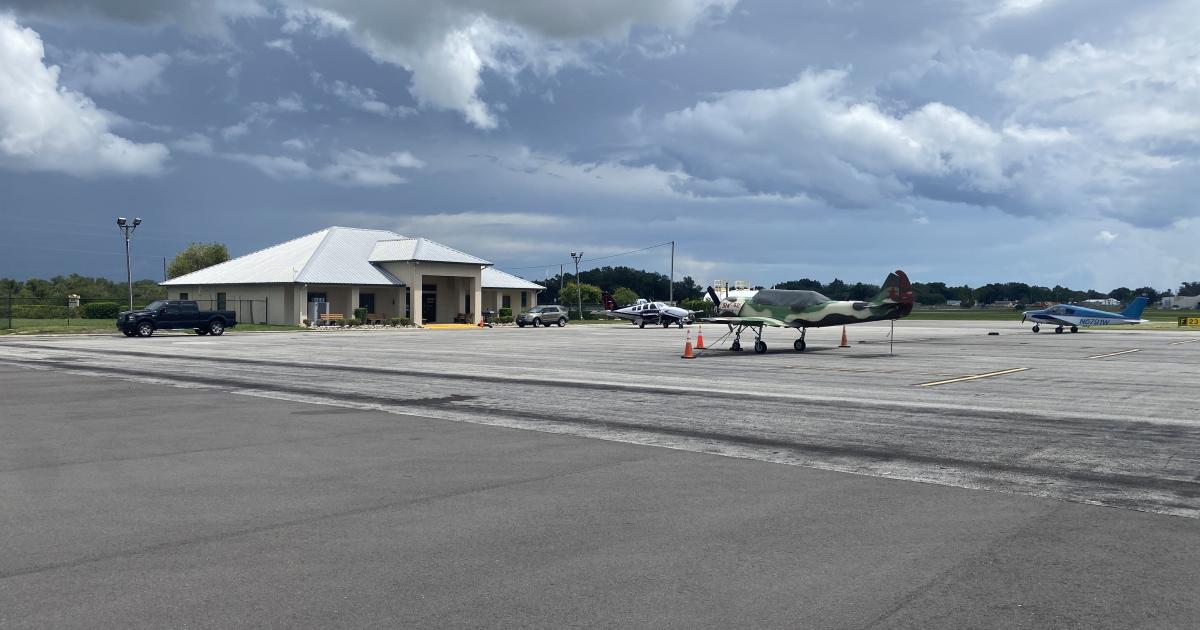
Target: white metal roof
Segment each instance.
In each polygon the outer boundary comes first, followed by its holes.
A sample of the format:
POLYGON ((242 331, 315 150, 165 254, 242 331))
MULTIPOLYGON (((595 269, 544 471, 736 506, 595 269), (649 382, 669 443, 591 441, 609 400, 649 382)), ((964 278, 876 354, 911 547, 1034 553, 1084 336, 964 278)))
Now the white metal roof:
POLYGON ((391 231, 340 227, 334 226, 188 274, 163 282, 165 286, 227 284, 310 283, 373 285, 404 285, 401 281, 382 269, 370 263, 368 259, 376 243, 382 240, 396 240, 404 237, 391 231))
POLYGON ((495 289, 521 289, 544 290, 545 287, 491 267, 487 267, 482 270, 482 276, 481 283, 484 288, 495 289))
POLYGON ((166 286, 296 283, 403 286, 403 282, 374 263, 389 261, 451 262, 483 265, 481 286, 492 289, 521 289, 540 290, 544 287, 504 272, 487 267, 490 262, 430 240, 421 238, 407 238, 390 231, 333 226, 161 283, 166 286))
POLYGON ((370 262, 385 262, 410 261, 460 263, 468 264, 491 265, 489 261, 473 256, 428 239, 420 238, 401 238, 377 241, 369 257, 370 262))

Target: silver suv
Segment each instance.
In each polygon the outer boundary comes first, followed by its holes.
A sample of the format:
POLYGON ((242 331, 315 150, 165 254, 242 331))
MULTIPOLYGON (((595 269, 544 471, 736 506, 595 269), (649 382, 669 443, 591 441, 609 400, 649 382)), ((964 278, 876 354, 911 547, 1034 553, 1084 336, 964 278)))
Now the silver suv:
POLYGON ((518 327, 524 327, 529 324, 534 327, 547 326, 556 324, 560 327, 565 326, 568 320, 568 312, 564 306, 556 305, 546 305, 542 306, 536 306, 521 314, 515 319, 518 327))

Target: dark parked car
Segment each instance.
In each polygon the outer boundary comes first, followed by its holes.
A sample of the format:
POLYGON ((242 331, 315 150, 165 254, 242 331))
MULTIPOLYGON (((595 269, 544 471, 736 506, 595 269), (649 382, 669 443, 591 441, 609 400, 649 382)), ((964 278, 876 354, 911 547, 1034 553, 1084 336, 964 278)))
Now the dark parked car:
POLYGON ((225 329, 237 326, 235 311, 223 310, 201 311, 195 301, 181 300, 162 300, 153 302, 143 309, 118 313, 116 325, 127 337, 139 336, 149 337, 158 329, 192 329, 199 335, 222 335, 225 329))
POLYGON ((546 326, 556 324, 560 327, 565 326, 568 321, 568 312, 564 306, 556 305, 546 305, 544 306, 536 306, 520 314, 516 319, 517 327, 523 327, 527 325, 532 325, 533 327, 546 326))

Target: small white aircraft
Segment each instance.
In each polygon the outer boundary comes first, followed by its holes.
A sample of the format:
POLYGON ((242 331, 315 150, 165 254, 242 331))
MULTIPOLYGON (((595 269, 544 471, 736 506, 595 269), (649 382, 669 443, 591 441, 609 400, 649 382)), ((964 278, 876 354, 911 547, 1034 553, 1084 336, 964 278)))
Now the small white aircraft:
POLYGON ((605 310, 603 312, 608 315, 629 320, 643 328, 648 324, 661 324, 665 329, 673 323, 680 328, 695 321, 695 313, 689 310, 668 305, 661 302, 652 302, 645 299, 639 299, 632 305, 619 308, 610 294, 604 292, 603 297, 605 310))

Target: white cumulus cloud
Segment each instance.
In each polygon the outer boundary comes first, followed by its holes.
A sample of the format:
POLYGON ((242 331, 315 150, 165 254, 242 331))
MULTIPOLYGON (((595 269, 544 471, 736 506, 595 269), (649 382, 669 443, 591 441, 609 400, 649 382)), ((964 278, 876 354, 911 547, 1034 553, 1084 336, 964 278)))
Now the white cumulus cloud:
POLYGON ((45 65, 43 44, 39 35, 31 29, 20 26, 13 17, 0 15, 0 99, 0 166, 15 170, 57 171, 79 176, 93 176, 110 174, 131 175, 152 175, 162 171, 169 154, 166 147, 158 143, 139 144, 110 132, 110 119, 86 95, 59 85, 59 67, 45 65))
POLYGON ((708 15, 724 15, 737 0, 663 0, 659 2, 566 0, 549 5, 535 0, 514 0, 483 7, 477 1, 455 0, 433 3, 414 0, 370 3, 347 0, 292 0, 284 32, 294 33, 306 28, 319 34, 344 33, 350 41, 380 62, 399 66, 411 72, 410 92, 421 106, 459 112, 470 125, 487 130, 498 125, 497 115, 481 96, 482 72, 491 71, 511 79, 525 70, 548 76, 569 65, 585 65, 587 47, 625 40, 635 26, 683 32, 708 15))
POLYGON ((159 90, 163 88, 162 75, 172 61, 170 56, 164 53, 128 56, 121 53, 101 53, 83 52, 75 55, 68 64, 63 79, 64 83, 83 92, 101 95, 115 95, 120 94, 137 96, 147 91, 159 90))

